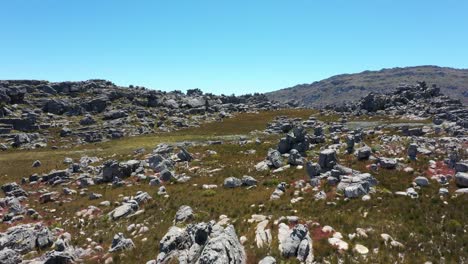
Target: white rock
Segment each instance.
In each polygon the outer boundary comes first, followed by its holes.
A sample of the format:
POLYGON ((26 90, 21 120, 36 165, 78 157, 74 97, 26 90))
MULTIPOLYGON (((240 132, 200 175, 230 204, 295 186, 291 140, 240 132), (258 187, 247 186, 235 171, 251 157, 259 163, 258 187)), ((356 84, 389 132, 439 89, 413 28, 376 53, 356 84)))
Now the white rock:
POLYGON ((368 254, 369 253, 369 249, 366 247, 360 244, 356 244, 354 248, 354 250, 358 253, 362 255, 368 254))

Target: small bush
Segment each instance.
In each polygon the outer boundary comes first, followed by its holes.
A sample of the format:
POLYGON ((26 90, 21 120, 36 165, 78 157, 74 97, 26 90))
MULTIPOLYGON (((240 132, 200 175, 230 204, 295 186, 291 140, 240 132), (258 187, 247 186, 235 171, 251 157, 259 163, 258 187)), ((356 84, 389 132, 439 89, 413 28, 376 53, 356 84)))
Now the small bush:
POLYGON ((447 222, 447 229, 448 231, 453 233, 458 232, 462 230, 462 227, 461 223, 454 219, 452 219, 447 222))
POLYGON ((211 197, 216 195, 218 193, 214 190, 208 189, 210 190, 205 190, 202 192, 202 196, 207 197, 211 197))

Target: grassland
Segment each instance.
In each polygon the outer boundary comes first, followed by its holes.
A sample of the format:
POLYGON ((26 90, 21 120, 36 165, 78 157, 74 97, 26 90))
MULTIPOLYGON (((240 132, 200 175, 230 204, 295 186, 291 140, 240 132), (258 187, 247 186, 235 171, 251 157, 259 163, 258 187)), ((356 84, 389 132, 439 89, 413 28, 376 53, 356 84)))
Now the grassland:
MULTIPOLYGON (((277 174, 255 171, 254 165, 265 158, 267 149, 276 145, 279 136, 267 136, 260 133, 250 134, 251 131, 265 129, 267 123, 278 115, 306 118, 317 113, 311 110, 281 110, 283 111, 242 114, 219 123, 212 123, 175 132, 136 137, 74 147, 70 149, 45 149, 29 151, 15 150, 0 153, 0 183, 18 181, 34 173, 46 173, 53 169, 62 169, 67 166, 62 163, 65 156, 77 159, 83 155, 97 156, 104 160, 111 158, 121 160, 136 158, 132 151, 143 146, 148 154, 159 142, 171 143, 187 141, 225 140, 224 145, 202 145, 188 148, 195 157, 187 169, 182 163, 177 169, 177 173, 185 173, 193 178, 187 183, 172 182, 165 185, 170 198, 157 195, 158 187, 149 186, 147 181, 137 181, 131 178, 127 179, 132 185, 117 188, 107 185, 90 186, 87 191, 103 194, 103 199, 90 201, 87 196, 61 196, 61 202, 40 204, 36 193, 28 204, 40 213, 43 221, 54 227, 60 227, 72 234, 74 244, 81 246, 91 244, 85 239, 90 238, 101 245, 107 250, 115 233, 122 232, 136 243, 136 249, 113 255, 114 263, 143 263, 156 257, 160 240, 171 225, 176 211, 182 205, 190 205, 195 211, 197 221, 207 221, 226 214, 235 226, 238 235, 248 237, 245 246, 249 263, 256 263, 266 255, 271 255, 284 263, 296 263, 293 259, 281 259, 276 238, 269 248, 257 249, 254 242, 255 225, 246 221, 253 214, 271 215, 273 220, 283 216, 295 215, 300 217, 301 222, 316 223, 321 226, 330 225, 345 236, 344 240, 350 243, 350 251, 339 252, 329 245, 326 238, 313 236, 315 259, 320 263, 326 260, 336 264, 339 258, 347 263, 423 263, 428 260, 437 263, 457 263, 468 258, 468 235, 467 231, 468 215, 468 196, 440 198, 438 194, 439 185, 433 181, 429 187, 421 189, 419 199, 395 196, 392 192, 408 189, 415 176, 426 174, 429 158, 421 158, 416 161, 404 161, 416 170, 412 173, 393 170, 380 170, 373 175, 380 181, 377 190, 370 201, 365 202, 360 199, 346 200, 339 196, 330 196, 328 200, 316 201, 313 197, 316 191, 299 192, 303 200, 294 204, 289 203, 296 189, 292 186, 295 181, 307 178, 305 171, 293 168, 277 174), (144 205, 144 213, 130 218, 113 222, 104 215, 116 206, 105 207, 99 206, 100 201, 120 201, 122 196, 133 196, 138 191, 147 191, 154 199, 144 205), (225 189, 221 186, 226 177, 240 177, 244 175, 254 176, 259 182, 258 187, 248 190, 244 188, 225 189), (102 211, 101 215, 92 219, 80 219, 74 214, 90 205, 98 206, 102 211), (282 181, 291 184, 280 200, 270 202, 269 198, 276 184, 282 181), (387 233, 405 245, 405 249, 393 249, 385 245, 380 237, 380 233, 387 233), (149 227, 150 231, 140 236, 131 236, 126 228, 130 223, 143 224, 149 227), (373 228, 368 238, 347 239, 347 235, 356 232, 356 228, 373 228), (260 137, 264 142, 260 144, 251 143, 240 146, 237 139, 242 135, 249 137, 260 137), (355 243, 363 244, 372 251, 365 257, 361 256, 351 250, 355 243), (201 189, 202 184, 218 184, 219 188, 208 191, 201 189), (42 161, 41 168, 32 168, 31 164, 36 158, 42 161), (206 150, 215 150, 217 155, 208 155, 206 150), (246 154, 242 151, 254 149, 255 154, 246 154), (219 168, 217 172, 209 172, 219 168)), ((367 173, 370 161, 357 161, 353 156, 342 153, 338 156, 342 164, 367 173)), ((101 263, 109 256, 105 252, 85 261, 91 263, 101 263)), ((60 192, 63 187, 31 186, 24 189, 35 191, 44 188, 60 192)), ((318 147, 308 153, 308 160, 317 160, 318 147)), ((380 144, 375 137, 368 137, 365 142, 374 146, 380 144)), ((271 223, 273 237, 277 237, 278 228, 271 223)), ((331 191, 328 187, 322 185, 324 190, 331 191)), ((454 190, 456 186, 450 185, 449 189, 454 190)), ((8 227, 0 224, 1 230, 8 227)))

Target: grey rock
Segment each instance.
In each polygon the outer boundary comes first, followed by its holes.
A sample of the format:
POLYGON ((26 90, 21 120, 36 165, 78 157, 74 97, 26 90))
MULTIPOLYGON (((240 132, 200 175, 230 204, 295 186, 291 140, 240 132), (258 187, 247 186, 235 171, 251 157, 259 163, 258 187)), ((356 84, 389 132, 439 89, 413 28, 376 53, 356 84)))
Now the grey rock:
POLYGON ((457 172, 455 175, 455 181, 458 186, 463 187, 468 187, 468 173, 462 172, 457 172))
POLYGON ((92 116, 88 115, 86 116, 82 119, 81 119, 79 123, 83 126, 87 126, 95 124, 96 122, 93 118, 92 116))
POLYGON ((287 258, 292 257, 297 257, 298 260, 302 262, 309 262, 313 258, 312 249, 312 239, 310 238, 308 230, 306 226, 301 224, 297 224, 287 236, 284 240, 280 242, 282 256, 287 258))
POLYGON ((244 249, 239 240, 232 225, 230 225, 223 229, 219 228, 216 236, 210 239, 206 244, 201 253, 199 258, 198 263, 203 264, 225 264, 223 263, 232 264, 242 264, 246 263, 246 255, 244 249))
POLYGON ((14 250, 7 248, 2 248, 4 249, 0 250, 0 263, 5 264, 18 264, 22 262, 22 257, 19 253, 14 250))
POLYGON ((358 149, 357 152, 357 158, 360 160, 370 159, 369 158, 372 152, 371 148, 367 146, 365 146, 363 147, 358 149))
POLYGON ((169 263, 172 261, 177 261, 180 263, 237 263, 242 264, 246 263, 246 257, 244 249, 238 239, 233 226, 231 225, 225 228, 212 222, 204 223, 191 224, 184 228, 180 228, 175 226, 171 227, 162 239, 160 243, 160 253, 158 254, 156 263, 169 263))
POLYGON ((139 191, 133 199, 135 201, 139 204, 146 202, 147 202, 153 198, 146 192, 139 191))
POLYGON ((275 258, 271 256, 267 256, 265 257, 257 263, 260 264, 275 264, 277 263, 275 258))
POLYGON ((449 190, 446 188, 440 188, 439 190, 439 194, 442 195, 448 195, 449 194, 449 190))
POLYGON ((178 210, 175 216, 174 223, 180 223, 185 222, 193 218, 193 211, 191 207, 186 205, 182 205, 178 210))
POLYGON ((109 217, 114 221, 126 216, 127 216, 137 211, 139 207, 137 202, 135 201, 129 201, 128 203, 124 203, 109 213, 109 217))
POLYGON ((252 186, 257 185, 257 180, 251 176, 245 175, 242 178, 242 185, 248 186, 252 186))
POLYGON ((15 182, 10 182, 12 183, 7 183, 1 186, 2 191, 3 191, 6 196, 12 196, 17 197, 26 196, 30 195, 24 190, 15 182))
POLYGON ((132 240, 124 237, 123 233, 119 233, 114 236, 109 252, 116 252, 125 250, 133 248, 135 246, 132 240))
POLYGON ((190 161, 194 158, 193 157, 185 148, 181 148, 178 154, 177 155, 178 158, 182 161, 190 161))
POLYGON ((322 170, 328 171, 329 170, 333 169, 333 168, 337 163, 336 151, 332 149, 327 149, 322 151, 321 151, 319 155, 319 160, 318 162, 322 170))
POLYGON ((468 162, 459 162, 455 164, 455 168, 456 172, 468 172, 468 162))
POLYGON ((12 249, 22 254, 25 254, 37 248, 40 249, 44 249, 52 244, 52 234, 49 229, 38 224, 38 225, 25 224, 12 227, 7 229, 5 233, 0 233, 0 249, 4 249, 7 248, 12 249))
POLYGON ((344 191, 345 197, 351 198, 355 198, 361 196, 362 196, 368 193, 369 192, 365 190, 362 184, 354 184, 347 186, 344 191))
POLYGON ((271 148, 268 152, 267 156, 267 160, 270 162, 271 166, 275 167, 276 168, 281 168, 279 167, 283 166, 283 160, 279 151, 272 149, 271 148))
POLYGON ((429 181, 426 177, 422 176, 417 176, 419 177, 416 177, 414 181, 418 186, 425 187, 429 185, 429 181))
POLYGON ((165 182, 172 180, 170 179, 174 178, 174 176, 172 172, 167 169, 165 169, 160 172, 160 177, 158 178, 162 181, 167 181, 165 182))
POLYGON ((112 120, 125 117, 129 115, 124 111, 122 110, 111 110, 113 111, 106 112, 103 117, 103 120, 112 120))
POLYGON ((380 160, 379 162, 382 168, 389 169, 395 169, 397 165, 397 163, 396 159, 388 158, 380 158, 380 160))
POLYGON ((301 155, 298 150, 294 149, 291 149, 289 153, 288 162, 288 164, 295 166, 299 165, 303 165, 304 163, 304 159, 301 155))
POLYGON ((307 162, 306 165, 306 170, 308 175, 311 179, 316 177, 320 175, 321 169, 320 165, 317 163, 307 162))
POLYGON ((239 179, 235 177, 229 177, 224 180, 224 187, 229 188, 233 188, 240 187, 242 185, 242 181, 239 179))
POLYGON ((39 167, 42 165, 40 161, 38 160, 37 160, 33 162, 32 167, 36 167, 34 168, 39 167))
POLYGON ((418 145, 413 143, 411 144, 410 144, 408 148, 407 153, 410 159, 411 159, 415 160, 418 153, 418 145))

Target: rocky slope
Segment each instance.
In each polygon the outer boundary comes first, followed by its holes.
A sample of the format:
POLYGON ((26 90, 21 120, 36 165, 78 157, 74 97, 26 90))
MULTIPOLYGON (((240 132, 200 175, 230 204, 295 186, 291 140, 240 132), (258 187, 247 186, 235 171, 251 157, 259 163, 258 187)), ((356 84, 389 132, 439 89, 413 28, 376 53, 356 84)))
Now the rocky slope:
POLYGON ((324 80, 308 84, 302 84, 269 93, 266 94, 269 99, 276 100, 282 102, 294 101, 300 105, 310 107, 322 107, 329 104, 339 104, 356 100, 366 95, 371 92, 378 93, 384 93, 392 91, 399 83, 414 83, 418 81, 423 80, 428 83, 437 85, 445 95, 455 98, 460 99, 464 104, 468 104, 468 70, 433 66, 419 66, 417 67, 410 67, 385 69, 378 71, 366 71, 354 74, 347 74, 337 75, 324 80))
POLYGON ((170 92, 165 92, 137 87, 119 87, 108 81, 102 80, 91 80, 79 82, 68 82, 52 83, 47 81, 29 80, 0 81, 0 143, 4 142, 2 150, 10 146, 32 148, 44 146, 57 134, 55 130, 59 130, 60 137, 81 143, 86 142, 96 142, 128 136, 147 134, 155 132, 164 132, 186 127, 197 126, 201 123, 218 120, 237 112, 268 110, 284 107, 280 104, 271 102, 263 95, 245 96, 218 96, 211 94, 204 94, 198 89, 189 90, 186 95, 178 91, 170 92))
POLYGON ((418 82, 417 84, 411 85, 400 85, 392 93, 379 94, 371 93, 355 102, 338 105, 331 105, 324 107, 327 109, 332 109, 337 112, 355 116, 368 115, 393 116, 403 116, 415 118, 433 118, 433 122, 437 125, 441 125, 444 121, 448 121, 447 124, 450 123, 450 127, 446 127, 447 131, 454 135, 463 135, 468 127, 468 107, 463 105, 460 100, 456 100, 442 94, 439 88, 436 86, 429 87, 425 82, 418 82))

